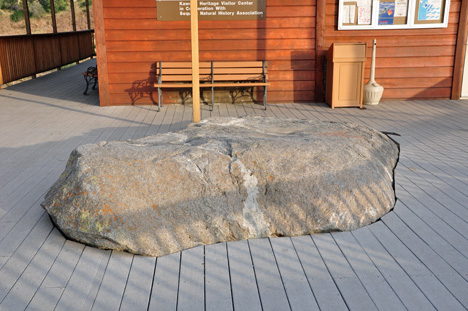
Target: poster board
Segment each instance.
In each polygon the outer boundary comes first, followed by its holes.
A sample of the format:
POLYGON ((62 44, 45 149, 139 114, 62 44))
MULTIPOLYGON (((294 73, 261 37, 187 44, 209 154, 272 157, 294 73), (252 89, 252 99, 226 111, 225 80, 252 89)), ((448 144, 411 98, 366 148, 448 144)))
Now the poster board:
POLYGON ((445 0, 416 0, 416 9, 414 19, 414 24, 433 24, 442 23, 444 15, 445 4, 445 0))
POLYGON ((448 21, 450 0, 339 0, 338 25, 339 30, 379 29, 398 29, 421 28, 440 28, 447 27, 448 21))

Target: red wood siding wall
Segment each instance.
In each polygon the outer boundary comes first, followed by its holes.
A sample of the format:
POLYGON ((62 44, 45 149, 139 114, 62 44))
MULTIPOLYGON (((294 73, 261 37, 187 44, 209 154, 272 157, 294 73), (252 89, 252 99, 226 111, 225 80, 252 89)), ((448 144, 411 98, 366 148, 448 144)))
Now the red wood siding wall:
MULTIPOLYGON (((315 0, 267 0, 267 20, 251 21, 203 21, 199 23, 200 61, 221 60, 269 60, 271 86, 268 93, 269 102, 314 102, 315 46, 316 5, 315 0)), ((157 21, 156 0, 102 0, 105 36, 106 59, 108 74, 108 105, 132 105, 130 94, 136 95, 135 83, 141 82, 140 87, 146 83, 153 84, 155 71, 153 64, 157 61, 190 61, 190 23, 179 21, 157 21)), ((165 103, 176 102, 179 94, 166 92, 165 103)), ((146 96, 134 102, 136 104, 151 104, 150 98, 146 96)))
POLYGON ((377 39, 376 81, 385 88, 383 99, 447 99, 451 97, 451 93, 457 38, 458 24, 461 4, 461 0, 451 0, 448 28, 428 29, 376 30, 348 31, 337 31, 338 0, 327 0, 326 13, 325 46, 326 50, 333 42, 367 42, 369 47, 365 78, 366 83, 370 75, 370 59, 372 51, 371 47, 373 38, 377 39))

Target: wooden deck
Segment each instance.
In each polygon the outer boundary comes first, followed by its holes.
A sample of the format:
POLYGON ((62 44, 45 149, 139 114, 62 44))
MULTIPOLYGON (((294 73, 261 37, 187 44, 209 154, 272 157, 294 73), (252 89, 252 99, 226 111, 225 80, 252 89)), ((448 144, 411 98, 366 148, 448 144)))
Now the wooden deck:
POLYGON ((81 144, 107 140, 123 140, 179 130, 191 122, 191 106, 167 105, 158 113, 155 106, 99 108, 97 91, 91 91, 89 96, 82 95, 85 85, 80 73, 94 61, 89 61, 77 66, 1 90, 0 97, 0 310, 260 310, 466 310, 468 306, 468 102, 460 101, 388 102, 363 110, 353 108, 333 110, 323 104, 303 104, 271 105, 265 113, 260 105, 216 105, 212 113, 204 105, 202 117, 219 116, 266 115, 275 117, 358 122, 380 130, 399 133, 395 138, 401 145, 401 158, 396 171, 397 203, 395 209, 376 223, 356 231, 289 238, 262 239, 219 244, 191 249, 160 258, 142 257, 120 252, 99 250, 66 240, 54 227, 40 204, 45 193, 62 172, 71 150, 81 144))

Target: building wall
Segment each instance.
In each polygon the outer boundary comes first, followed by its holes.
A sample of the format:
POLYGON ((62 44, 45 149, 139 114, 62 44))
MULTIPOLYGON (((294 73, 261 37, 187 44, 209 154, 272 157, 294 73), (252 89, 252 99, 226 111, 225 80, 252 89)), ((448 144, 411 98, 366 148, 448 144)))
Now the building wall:
POLYGON ((447 99, 451 97, 451 92, 456 50, 459 17, 462 0, 451 0, 448 28, 423 29, 382 30, 337 31, 338 0, 327 0, 326 10, 324 48, 328 48, 333 42, 368 42, 368 60, 366 64, 365 80, 367 81, 370 75, 370 70, 372 50, 372 41, 375 37, 377 41, 376 72, 376 81, 385 88, 383 99, 391 100, 402 99, 447 99))
MULTIPOLYGON (((324 87, 324 53, 333 42, 367 42, 369 46, 365 77, 366 81, 370 76, 371 39, 377 39, 376 81, 386 88, 382 100, 411 99, 447 99, 457 93, 461 74, 457 74, 462 63, 459 56, 456 60, 457 42, 461 9, 468 12, 466 2, 462 7, 462 0, 451 0, 449 24, 448 28, 387 30, 337 30, 338 0, 292 0, 266 0, 267 19, 257 21, 199 21, 200 60, 268 60, 270 67, 269 80, 271 84, 268 95, 269 103, 312 102, 323 101, 324 87)), ((100 78, 101 105, 154 104, 147 92, 152 92, 155 74, 154 63, 158 61, 190 61, 190 23, 186 21, 157 21, 156 0, 102 0, 93 2, 96 18, 96 36, 100 78)), ((165 91, 165 103, 181 102, 178 92, 165 91)))
MULTIPOLYGON (((269 102, 283 103, 296 102, 314 102, 315 72, 315 25, 316 5, 315 0, 266 0, 266 19, 255 21, 199 21, 200 61, 223 60, 267 60, 269 64, 271 86, 268 93, 269 102)), ((107 54, 99 62, 107 66, 108 98, 103 100, 101 91, 101 104, 106 103, 110 105, 132 105, 132 96, 137 97, 133 104, 152 104, 148 93, 139 99, 139 91, 150 91, 155 76, 154 63, 158 61, 191 61, 190 44, 190 22, 182 21, 157 21, 156 0, 102 0, 102 5, 105 45, 97 48, 107 54)), ((177 92, 165 92, 165 103, 178 102, 180 99, 177 92)), ((155 92, 154 98, 158 100, 155 92)))

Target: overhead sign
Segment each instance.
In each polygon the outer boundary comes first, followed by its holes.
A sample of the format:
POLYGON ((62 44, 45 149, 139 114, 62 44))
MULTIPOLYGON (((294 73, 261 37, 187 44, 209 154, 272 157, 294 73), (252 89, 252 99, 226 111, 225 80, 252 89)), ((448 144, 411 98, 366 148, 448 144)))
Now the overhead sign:
MULTIPOLYGON (((199 20, 254 20, 265 19, 265 6, 266 0, 256 0, 244 1, 240 0, 234 1, 208 1, 198 0, 198 10, 199 20)), ((161 21, 177 21, 190 20, 190 1, 170 0, 156 0, 157 4, 157 19, 161 21)))

